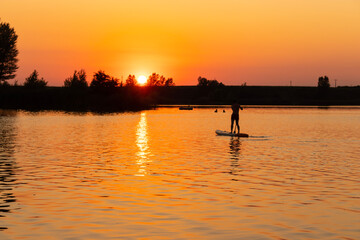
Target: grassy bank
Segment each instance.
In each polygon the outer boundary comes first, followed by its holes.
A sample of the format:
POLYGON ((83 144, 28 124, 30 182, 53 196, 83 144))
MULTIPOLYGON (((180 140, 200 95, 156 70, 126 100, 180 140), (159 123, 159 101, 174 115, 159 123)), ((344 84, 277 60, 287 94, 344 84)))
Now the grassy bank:
POLYGON ((57 87, 50 87, 30 89, 23 87, 14 87, 0 87, 0 108, 34 110, 54 110, 77 111, 133 111, 145 109, 158 104, 199 105, 215 105, 230 104, 234 99, 238 99, 241 104, 250 105, 317 105, 321 106, 334 105, 360 105, 360 87, 342 87, 320 90, 316 87, 284 87, 236 86, 227 86, 214 88, 191 86, 159 87, 140 87, 105 89, 76 89, 57 87))

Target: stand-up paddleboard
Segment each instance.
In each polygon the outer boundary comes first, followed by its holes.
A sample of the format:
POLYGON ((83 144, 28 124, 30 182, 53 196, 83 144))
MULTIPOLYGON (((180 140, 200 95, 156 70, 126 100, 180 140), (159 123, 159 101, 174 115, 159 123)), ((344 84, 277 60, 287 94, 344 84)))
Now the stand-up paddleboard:
POLYGON ((215 131, 217 135, 228 136, 243 137, 249 137, 249 135, 245 133, 232 133, 227 131, 217 130, 215 131))

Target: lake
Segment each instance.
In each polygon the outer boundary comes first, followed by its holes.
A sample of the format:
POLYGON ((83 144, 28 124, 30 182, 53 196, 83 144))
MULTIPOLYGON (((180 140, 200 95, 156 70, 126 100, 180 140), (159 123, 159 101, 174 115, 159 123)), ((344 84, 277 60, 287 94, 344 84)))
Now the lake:
POLYGON ((216 136, 215 129, 230 130, 230 109, 223 107, 214 112, 215 108, 195 108, 191 111, 182 111, 177 108, 162 108, 134 113, 101 114, 85 113, 5 111, 0 109, 0 239, 360 239, 360 107, 266 107, 246 108, 240 114, 241 131, 250 134, 249 138, 216 136))

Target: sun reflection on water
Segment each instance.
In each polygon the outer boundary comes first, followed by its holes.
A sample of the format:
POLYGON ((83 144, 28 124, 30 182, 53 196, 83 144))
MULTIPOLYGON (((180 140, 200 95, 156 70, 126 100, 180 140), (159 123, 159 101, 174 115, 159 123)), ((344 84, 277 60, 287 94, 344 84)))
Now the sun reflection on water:
POLYGON ((147 174, 146 167, 147 163, 149 163, 149 156, 150 152, 148 144, 148 130, 146 114, 144 111, 142 114, 141 112, 141 117, 139 122, 137 126, 136 138, 136 142, 138 149, 137 153, 136 154, 137 158, 136 162, 139 167, 138 174, 137 172, 136 176, 144 176, 147 174))

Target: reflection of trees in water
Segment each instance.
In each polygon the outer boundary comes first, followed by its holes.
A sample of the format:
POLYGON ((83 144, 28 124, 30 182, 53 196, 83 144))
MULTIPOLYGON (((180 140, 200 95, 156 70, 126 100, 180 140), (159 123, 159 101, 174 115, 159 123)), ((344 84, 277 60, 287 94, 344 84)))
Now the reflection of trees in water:
POLYGON ((239 164, 239 160, 241 153, 241 143, 240 138, 236 137, 231 137, 229 145, 230 149, 229 154, 230 152, 231 158, 231 168, 229 173, 233 175, 236 175, 237 170, 238 172, 239 164))
MULTIPOLYGON (((16 131, 15 130, 15 121, 14 112, 6 112, 0 110, 0 217, 5 217, 6 213, 10 212, 11 208, 11 203, 16 201, 15 197, 12 192, 15 181, 15 162, 14 158, 15 140, 16 131)), ((0 226, 0 231, 6 229, 6 227, 0 226)))

